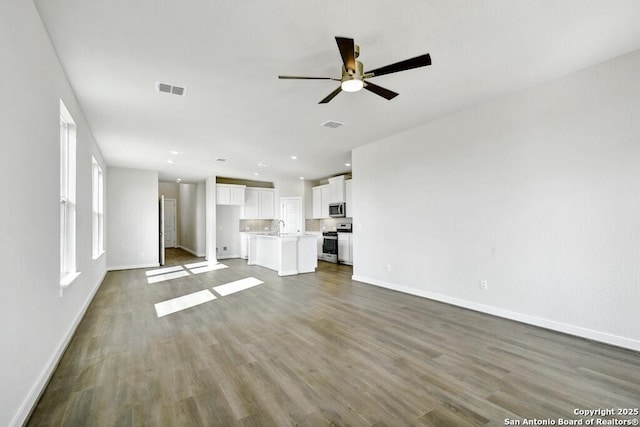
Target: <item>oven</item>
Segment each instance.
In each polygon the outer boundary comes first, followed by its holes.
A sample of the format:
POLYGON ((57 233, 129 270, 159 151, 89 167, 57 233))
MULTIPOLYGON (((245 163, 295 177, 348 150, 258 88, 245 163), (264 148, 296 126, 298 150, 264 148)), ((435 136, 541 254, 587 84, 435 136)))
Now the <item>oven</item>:
POLYGON ((338 262, 338 237, 337 232, 322 232, 323 236, 322 253, 320 259, 327 262, 336 263, 338 262))

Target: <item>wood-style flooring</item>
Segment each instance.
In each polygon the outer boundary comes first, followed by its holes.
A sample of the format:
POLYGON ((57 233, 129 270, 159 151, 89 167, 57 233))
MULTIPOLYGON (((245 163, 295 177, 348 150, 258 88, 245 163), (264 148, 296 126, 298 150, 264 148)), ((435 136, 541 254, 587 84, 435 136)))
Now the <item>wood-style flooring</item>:
MULTIPOLYGON (((350 266, 321 263, 317 273, 281 278, 272 271, 235 259, 221 261, 230 268, 149 284, 144 270, 117 271, 108 273, 27 424, 34 426, 348 426, 429 426, 504 425, 510 420, 539 419, 594 419, 573 414, 575 409, 640 408, 640 353, 633 352, 416 297, 352 281, 350 266), (153 304, 248 277, 255 277, 265 283, 158 319, 153 304)), ((179 250, 168 250, 167 266, 202 261, 179 250)))

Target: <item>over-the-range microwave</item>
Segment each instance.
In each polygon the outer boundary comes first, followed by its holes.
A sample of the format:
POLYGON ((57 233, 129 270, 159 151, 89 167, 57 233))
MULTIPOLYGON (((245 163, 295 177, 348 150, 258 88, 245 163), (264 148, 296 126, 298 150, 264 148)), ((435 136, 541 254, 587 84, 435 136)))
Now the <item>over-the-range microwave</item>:
POLYGON ((343 201, 339 203, 330 203, 329 206, 329 216, 333 218, 342 218, 346 216, 346 205, 343 201))

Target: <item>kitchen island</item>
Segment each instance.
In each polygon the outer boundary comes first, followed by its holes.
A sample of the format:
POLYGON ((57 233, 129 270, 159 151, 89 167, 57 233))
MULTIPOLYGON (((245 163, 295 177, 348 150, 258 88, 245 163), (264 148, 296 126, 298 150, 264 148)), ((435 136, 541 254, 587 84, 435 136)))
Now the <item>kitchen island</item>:
POLYGON ((259 265, 273 270, 277 272, 279 276, 286 276, 304 273, 314 272, 317 266, 317 251, 316 236, 312 235, 277 235, 249 234, 248 255, 248 265, 259 265))

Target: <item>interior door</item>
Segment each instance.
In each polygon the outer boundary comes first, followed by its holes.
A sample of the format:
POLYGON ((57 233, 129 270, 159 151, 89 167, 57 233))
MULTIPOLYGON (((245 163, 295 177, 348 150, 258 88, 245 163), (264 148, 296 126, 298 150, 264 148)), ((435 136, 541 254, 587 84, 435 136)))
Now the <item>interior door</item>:
POLYGON ((176 212, 177 208, 175 199, 164 199, 164 242, 165 248, 172 248, 176 247, 177 243, 176 232, 176 212))
POLYGON ((303 228, 302 225, 303 218, 302 213, 302 197, 281 197, 281 218, 284 222, 284 234, 293 234, 302 233, 303 228))
POLYGON ((165 265, 165 256, 164 233, 164 196, 160 196, 159 203, 159 265, 165 265))

